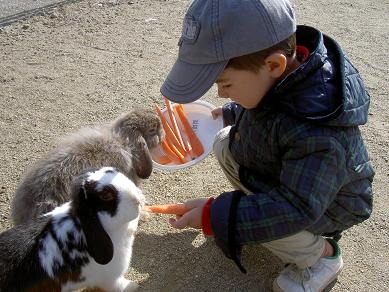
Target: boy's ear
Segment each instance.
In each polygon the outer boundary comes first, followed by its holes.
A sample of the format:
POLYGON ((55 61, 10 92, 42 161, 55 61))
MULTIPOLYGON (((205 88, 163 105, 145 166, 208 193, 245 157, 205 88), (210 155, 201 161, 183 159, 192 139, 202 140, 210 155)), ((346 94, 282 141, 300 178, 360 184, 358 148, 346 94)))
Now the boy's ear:
POLYGON ((273 78, 280 78, 285 71, 287 66, 287 59, 285 55, 281 53, 275 52, 265 58, 265 65, 267 68, 270 74, 273 78))

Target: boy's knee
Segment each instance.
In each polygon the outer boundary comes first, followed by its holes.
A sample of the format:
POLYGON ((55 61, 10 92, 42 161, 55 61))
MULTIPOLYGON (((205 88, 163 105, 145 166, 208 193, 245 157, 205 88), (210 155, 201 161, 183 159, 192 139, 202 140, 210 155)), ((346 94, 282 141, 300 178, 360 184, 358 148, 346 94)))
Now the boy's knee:
POLYGON ((228 150, 229 144, 229 133, 230 127, 226 127, 226 128, 221 129, 217 134, 214 140, 213 145, 213 151, 217 159, 220 161, 222 157, 223 157, 226 150, 228 150))

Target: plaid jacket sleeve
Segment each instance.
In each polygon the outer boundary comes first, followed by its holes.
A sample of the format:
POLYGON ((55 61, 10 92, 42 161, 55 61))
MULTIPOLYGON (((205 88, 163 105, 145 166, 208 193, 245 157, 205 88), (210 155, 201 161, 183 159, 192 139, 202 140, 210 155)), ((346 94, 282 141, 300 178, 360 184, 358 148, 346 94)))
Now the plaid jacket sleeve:
MULTIPOLYGON (((311 135, 309 133, 301 137, 296 136, 292 139, 288 139, 282 158, 282 166, 279 181, 279 185, 271 187, 264 187, 264 192, 245 196, 239 191, 224 193, 215 200, 211 210, 212 225, 217 243, 228 257, 233 258, 239 255, 240 246, 244 244, 266 242, 294 234, 305 229, 316 222, 324 213, 346 180, 346 172, 345 149, 337 139, 327 135, 322 136, 318 133, 311 135), (231 202, 238 194, 240 198, 234 207, 231 202)), ((267 186, 265 181, 260 183, 267 186)))

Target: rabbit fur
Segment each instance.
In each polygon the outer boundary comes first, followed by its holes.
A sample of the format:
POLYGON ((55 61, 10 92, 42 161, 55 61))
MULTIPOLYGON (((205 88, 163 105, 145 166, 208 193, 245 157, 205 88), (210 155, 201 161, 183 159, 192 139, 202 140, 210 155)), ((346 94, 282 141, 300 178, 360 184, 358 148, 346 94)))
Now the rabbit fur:
POLYGON ((102 126, 85 128, 62 139, 57 147, 51 151, 43 158, 36 162, 26 174, 19 185, 11 203, 11 217, 15 225, 21 224, 52 210, 70 199, 70 185, 73 177, 79 174, 86 169, 94 167, 112 166, 118 169, 132 180, 138 186, 141 179, 145 179, 150 176, 153 166, 149 149, 155 147, 161 140, 164 134, 160 120, 154 111, 146 109, 135 109, 117 118, 112 124, 102 126))
POLYGON ((144 204, 144 197, 140 189, 126 176, 112 167, 106 167, 86 172, 75 179, 72 188, 72 200, 37 218, 8 230, 0 234, 0 291, 71 291, 82 288, 91 287, 102 289, 106 291, 133 291, 137 287, 136 283, 131 282, 123 277, 130 263, 135 232, 137 228, 140 211, 144 204))

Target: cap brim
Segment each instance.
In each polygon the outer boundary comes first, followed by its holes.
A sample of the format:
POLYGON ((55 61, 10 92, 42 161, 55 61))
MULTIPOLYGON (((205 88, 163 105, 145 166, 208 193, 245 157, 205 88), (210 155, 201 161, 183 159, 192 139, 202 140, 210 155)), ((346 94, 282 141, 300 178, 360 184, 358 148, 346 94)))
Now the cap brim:
POLYGON ((224 69, 228 62, 226 61, 209 64, 192 64, 184 62, 178 59, 173 66, 161 88, 161 94, 173 102, 180 103, 189 103, 198 99, 202 96, 209 90, 216 80, 218 76, 224 69))

